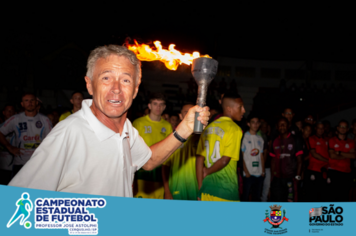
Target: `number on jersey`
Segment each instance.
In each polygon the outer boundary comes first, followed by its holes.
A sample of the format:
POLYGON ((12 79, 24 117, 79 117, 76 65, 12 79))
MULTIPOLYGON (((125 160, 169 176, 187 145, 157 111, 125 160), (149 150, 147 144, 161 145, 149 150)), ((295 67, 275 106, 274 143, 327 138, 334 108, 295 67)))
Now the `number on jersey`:
POLYGON ((18 123, 19 125, 19 129, 20 131, 24 131, 27 130, 27 122, 21 122, 23 123, 18 123))
POLYGON ((144 126, 145 130, 145 133, 152 133, 152 129, 151 126, 144 126))
POLYGON ((209 159, 210 147, 209 142, 207 139, 205 142, 206 153, 206 157, 207 167, 210 168, 213 164, 214 163, 221 158, 220 153, 220 142, 218 141, 215 142, 214 147, 212 154, 209 159))

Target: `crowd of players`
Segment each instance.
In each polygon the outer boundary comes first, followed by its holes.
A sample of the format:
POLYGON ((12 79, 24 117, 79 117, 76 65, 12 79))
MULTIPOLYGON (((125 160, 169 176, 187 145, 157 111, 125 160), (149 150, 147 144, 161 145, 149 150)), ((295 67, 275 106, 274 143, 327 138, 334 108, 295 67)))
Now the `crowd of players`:
MULTIPOLYGON (((163 165, 151 171, 138 170, 135 174, 133 189, 134 197, 142 198, 215 201, 287 201, 293 202, 338 201, 356 201, 356 164, 355 159, 356 119, 350 124, 342 119, 334 130, 328 121, 318 122, 310 114, 304 120, 295 120, 292 108, 285 108, 274 124, 268 124, 266 120, 253 110, 245 120, 244 115, 245 111, 242 98, 235 92, 225 92, 219 101, 220 106, 211 110, 209 124, 201 134, 193 134, 183 143, 163 165)), ((69 101, 73 104, 73 108, 60 114, 53 112, 44 115, 40 113, 40 103, 33 93, 24 93, 21 100, 22 111, 17 112, 14 106, 9 104, 4 107, 0 124, 0 184, 7 185, 16 174, 26 163, 54 125, 81 109, 83 93, 75 91, 69 101)), ((194 103, 183 103, 179 114, 165 114, 166 104, 165 94, 155 93, 150 96, 147 108, 143 116, 131 121, 148 146, 158 143, 172 133, 194 103)))

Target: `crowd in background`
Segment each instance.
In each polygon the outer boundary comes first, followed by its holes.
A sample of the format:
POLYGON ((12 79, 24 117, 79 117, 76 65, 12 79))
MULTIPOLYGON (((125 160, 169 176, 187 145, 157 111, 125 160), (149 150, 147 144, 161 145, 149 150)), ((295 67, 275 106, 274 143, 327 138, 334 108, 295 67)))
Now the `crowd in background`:
MULTIPOLYGON (((249 116, 233 120, 242 131, 243 135, 235 149, 239 152, 236 171, 239 200, 244 201, 289 201, 294 202, 309 201, 356 201, 356 164, 355 160, 356 118, 350 124, 345 120, 341 120, 335 128, 326 120, 319 122, 313 114, 295 114, 294 108, 286 106, 277 114, 267 114, 255 110, 250 112, 249 116)), ((13 104, 7 104, 2 110, 0 124, 0 140, 6 139, 8 143, 2 142, 0 162, 0 183, 5 185, 9 183, 14 175, 19 171, 48 133, 62 120, 81 109, 81 104, 84 98, 83 93, 75 90, 70 99, 73 108, 65 109, 44 109, 42 103, 33 93, 25 93, 21 99, 21 109, 13 104), (39 120, 18 121, 12 117, 16 114, 25 114, 24 118, 33 117, 39 120), (28 143, 22 143, 15 137, 25 133, 28 143), (34 127, 31 132, 30 124, 34 127)), ((195 171, 199 171, 198 164, 188 158, 185 163, 178 163, 179 156, 184 154, 177 152, 165 163, 155 171, 149 172, 139 170, 136 174, 134 186, 134 197, 199 200, 201 195, 187 193, 183 195, 181 186, 188 186, 198 193, 202 183, 197 179, 195 171), (186 174, 188 164, 193 172, 186 174), (174 187, 181 189, 175 192, 174 187)), ((161 140, 173 132, 184 116, 187 109, 195 104, 194 99, 196 95, 196 85, 193 81, 186 96, 178 101, 179 111, 168 107, 173 104, 167 103, 167 94, 150 94, 150 98, 136 106, 128 117, 145 141, 149 146, 161 140), (155 124, 159 130, 157 135, 147 136, 154 133, 155 124)), ((225 87, 235 88, 236 84, 227 86, 224 80, 219 85, 211 84, 220 89, 209 91, 208 100, 211 115, 209 125, 220 119, 227 113, 223 108, 223 99, 241 99, 237 94, 237 90, 223 91, 225 87)), ((192 135, 195 141, 187 140, 187 150, 196 150, 200 137, 192 135)), ((215 165, 215 161, 207 161, 202 172, 206 178, 207 165, 215 165)), ((227 167, 227 164, 215 173, 227 167)), ((230 117, 234 117, 235 113, 231 113, 230 117)))

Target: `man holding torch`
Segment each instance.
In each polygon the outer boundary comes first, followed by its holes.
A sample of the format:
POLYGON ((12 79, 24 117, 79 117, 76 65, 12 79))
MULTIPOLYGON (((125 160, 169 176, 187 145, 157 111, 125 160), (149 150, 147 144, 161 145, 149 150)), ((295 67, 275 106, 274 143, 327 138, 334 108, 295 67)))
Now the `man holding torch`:
POLYGON ((54 128, 35 152, 31 158, 9 185, 23 187, 57 191, 115 196, 132 197, 132 184, 134 172, 140 168, 151 170, 160 165, 190 136, 193 131, 195 112, 199 114, 198 120, 205 126, 209 118, 209 108, 196 106, 191 108, 185 118, 176 129, 175 133, 170 134, 167 138, 149 148, 127 118, 127 112, 137 94, 141 78, 141 70, 140 63, 135 54, 124 47, 112 45, 95 48, 89 55, 85 79, 88 92, 93 96, 93 100, 83 100, 82 109, 61 122, 54 128))

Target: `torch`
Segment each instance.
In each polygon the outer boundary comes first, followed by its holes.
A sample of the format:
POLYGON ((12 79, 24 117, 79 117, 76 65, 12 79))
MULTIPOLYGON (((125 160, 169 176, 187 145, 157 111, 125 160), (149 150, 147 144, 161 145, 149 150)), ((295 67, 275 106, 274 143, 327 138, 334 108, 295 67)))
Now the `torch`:
MULTIPOLYGON (((204 107, 206 104, 206 99, 208 87, 210 83, 214 78, 217 72, 218 64, 219 63, 215 60, 210 58, 204 57, 201 57, 194 59, 192 64, 191 71, 193 76, 195 80, 198 85, 198 91, 197 100, 196 104, 200 106, 200 107, 204 107)), ((203 130, 203 124, 198 120, 196 119, 199 117, 199 113, 197 111, 195 114, 194 131, 194 133, 200 134, 203 130)))
MULTIPOLYGON (((208 86, 215 76, 217 72, 218 62, 210 57, 209 55, 202 55, 198 52, 193 52, 192 54, 186 53, 182 53, 174 48, 175 47, 174 43, 169 45, 168 50, 163 48, 160 41, 154 41, 155 48, 151 48, 149 45, 143 44, 139 44, 135 39, 133 44, 126 43, 129 50, 133 51, 136 55, 139 60, 144 61, 153 61, 157 60, 163 62, 168 69, 172 70, 176 70, 180 64, 192 65, 191 71, 198 85, 198 92, 197 103, 200 107, 204 107, 206 103, 206 98, 208 86)), ((195 113, 194 133, 202 133, 203 128, 203 124, 197 120, 199 113, 195 113)))

